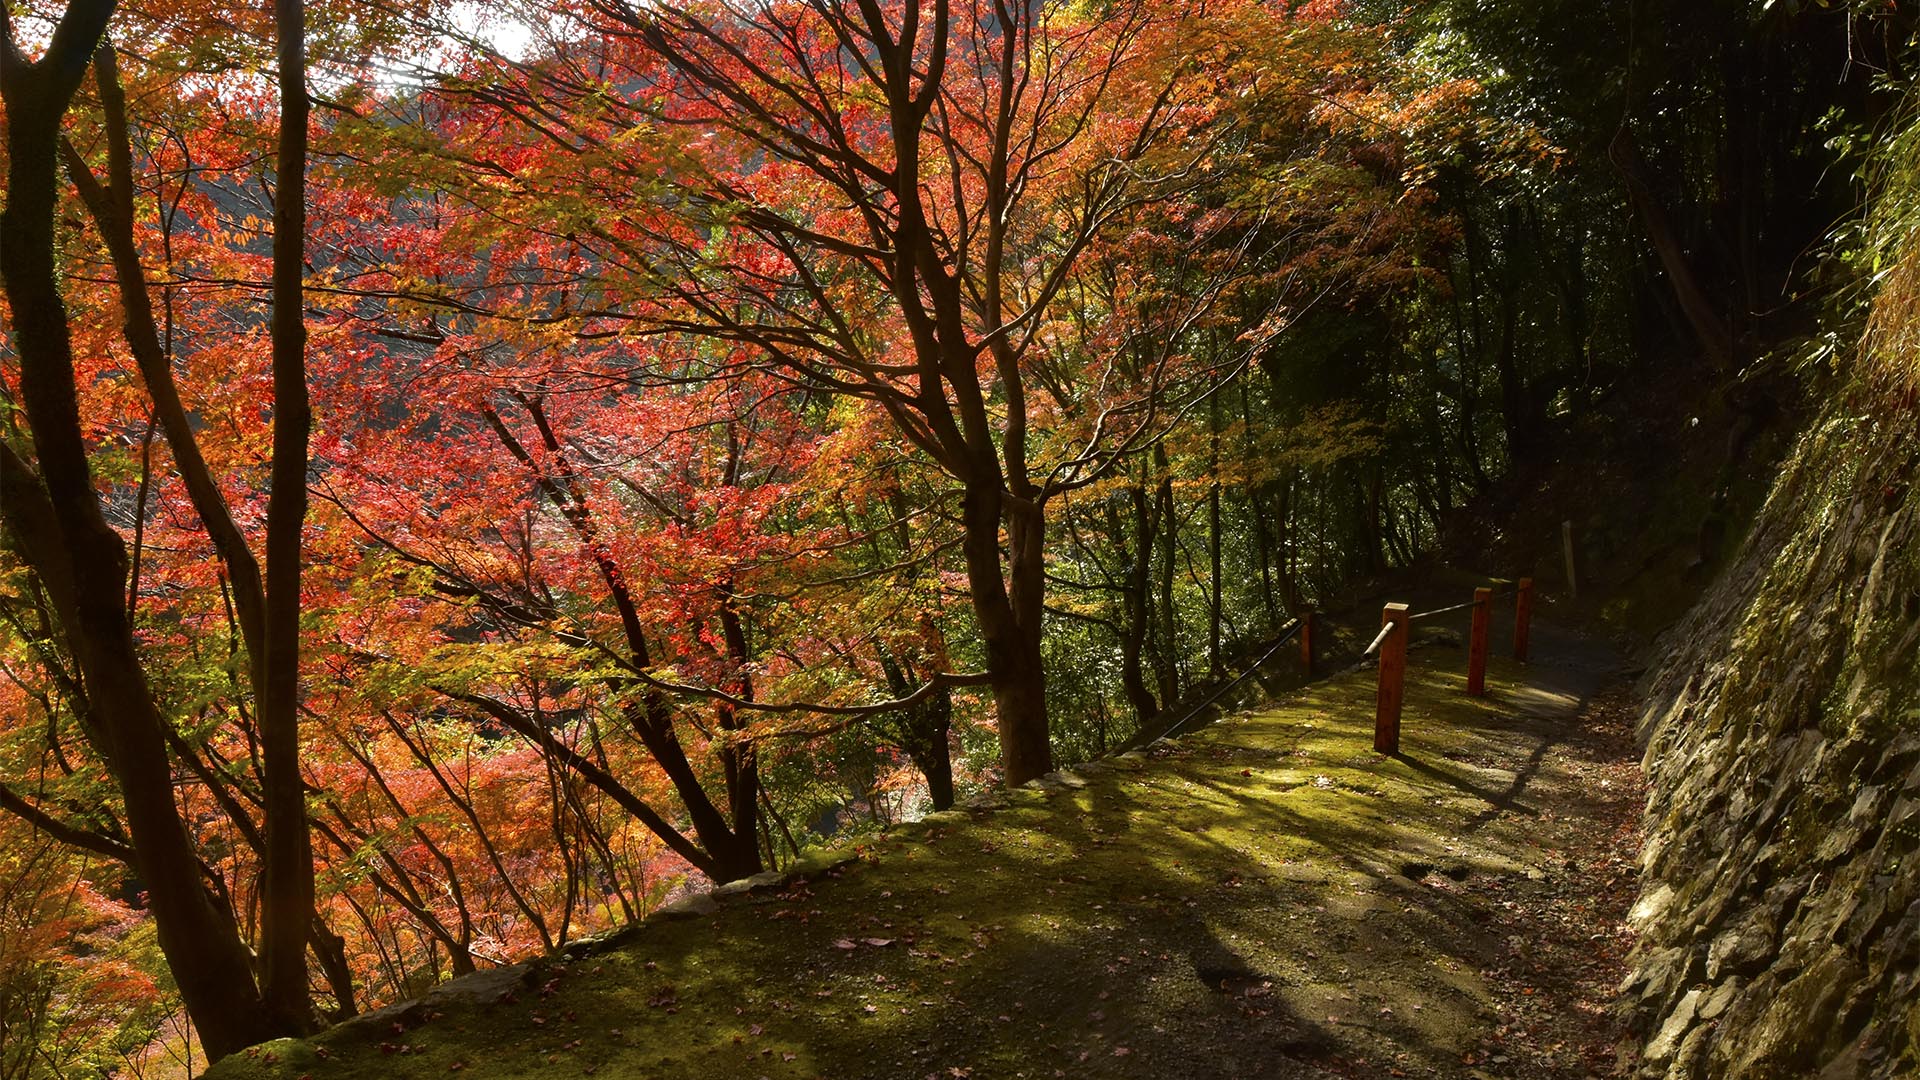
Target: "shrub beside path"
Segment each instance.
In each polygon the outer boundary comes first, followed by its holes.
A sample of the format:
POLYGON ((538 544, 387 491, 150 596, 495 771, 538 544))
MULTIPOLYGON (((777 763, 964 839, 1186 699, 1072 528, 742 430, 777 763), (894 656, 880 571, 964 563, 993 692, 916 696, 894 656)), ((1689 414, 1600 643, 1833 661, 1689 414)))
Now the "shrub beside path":
POLYGON ((1466 698, 1459 649, 1413 650, 1400 757, 1372 752, 1373 672, 1353 670, 1182 738, 1003 795, 813 861, 807 876, 697 899, 610 942, 448 987, 430 999, 299 1042, 270 1043, 214 1067, 214 1080, 443 1077, 842 1078, 1583 1077, 1611 1072, 1619 1036, 1607 1007, 1623 969, 1641 794, 1629 699, 1608 650, 1536 623, 1534 663, 1494 662, 1485 699, 1466 698))

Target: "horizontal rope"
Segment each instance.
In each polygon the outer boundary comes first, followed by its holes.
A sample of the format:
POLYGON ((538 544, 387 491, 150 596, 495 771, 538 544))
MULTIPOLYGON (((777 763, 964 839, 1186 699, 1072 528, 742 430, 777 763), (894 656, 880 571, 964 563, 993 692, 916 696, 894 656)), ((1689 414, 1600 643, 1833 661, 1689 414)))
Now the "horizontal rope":
MULTIPOLYGON (((1477 599, 1442 608, 1430 610, 1410 615, 1405 620, 1410 623, 1475 607, 1481 602, 1477 599)), ((1373 641, 1362 653, 1363 657, 1373 655, 1390 634, 1395 624, 1387 623, 1373 641)), ((1495 591, 1487 598, 1489 602, 1517 593, 1518 589, 1517 583, 1511 583, 1506 587, 1495 591)))
POLYGON ((1186 716, 1163 732, 1160 738, 1169 738, 1201 712, 1213 704, 1229 690, 1241 683, 1259 669, 1285 645, 1297 635, 1302 625, 1302 620, 1296 618, 1268 651, 1239 675, 1215 690, 1205 699, 1188 712, 1186 716))
POLYGON ((1446 614, 1477 606, 1478 601, 1470 601, 1443 608, 1422 612, 1408 616, 1408 621, 1411 622, 1446 614))
MULTIPOLYGON (((1418 613, 1409 616, 1407 621, 1411 622, 1454 612, 1477 606, 1479 600, 1472 600, 1447 607, 1418 613)), ((1488 599, 1489 602, 1515 594, 1517 590, 1517 584, 1511 584, 1506 587, 1493 591, 1488 599)))

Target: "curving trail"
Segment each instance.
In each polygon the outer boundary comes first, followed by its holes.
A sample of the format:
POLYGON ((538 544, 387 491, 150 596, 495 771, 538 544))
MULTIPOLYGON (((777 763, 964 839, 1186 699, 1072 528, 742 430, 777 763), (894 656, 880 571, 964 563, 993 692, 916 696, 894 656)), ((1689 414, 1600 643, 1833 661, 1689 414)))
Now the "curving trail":
POLYGON ((1611 1072, 1619 1033, 1606 1009, 1623 969, 1641 793, 1626 693, 1607 649, 1537 623, 1533 664, 1494 663, 1486 699, 1465 698, 1459 649, 1414 648, 1400 757, 1371 752, 1372 672, 1350 671, 1180 739, 934 819, 815 863, 808 879, 693 902, 599 947, 445 988, 430 1001, 341 1028, 310 1044, 272 1043, 214 1068, 217 1080, 371 1077, 873 1078, 1126 1077, 1583 1077, 1611 1072))

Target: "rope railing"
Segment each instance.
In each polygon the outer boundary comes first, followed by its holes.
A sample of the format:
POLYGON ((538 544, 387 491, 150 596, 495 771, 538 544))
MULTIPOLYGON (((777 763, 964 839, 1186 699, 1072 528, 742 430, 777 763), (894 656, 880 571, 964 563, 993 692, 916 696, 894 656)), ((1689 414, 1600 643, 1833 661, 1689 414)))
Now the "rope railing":
POLYGON ((1380 647, 1393 632, 1396 627, 1395 623, 1389 622, 1383 625, 1378 634, 1362 653, 1362 657, 1372 657, 1380 647))
MULTIPOLYGON (((1407 621, 1411 623, 1476 607, 1483 601, 1476 599, 1444 607, 1411 614, 1407 616, 1407 621)), ((1392 623, 1382 628, 1381 632, 1363 652, 1363 657, 1372 656, 1392 631, 1392 623)), ((1517 594, 1521 583, 1513 582, 1502 588, 1492 591, 1489 599, 1500 599, 1517 594)), ((1531 589, 1531 579, 1521 579, 1527 583, 1527 588, 1531 589)))
POLYGON ((1495 598, 1511 595, 1516 598, 1513 649, 1515 659, 1525 661, 1528 654, 1533 585, 1532 578, 1522 578, 1497 591, 1491 587, 1477 588, 1471 601, 1411 614, 1405 604, 1388 604, 1383 611, 1381 630, 1361 655, 1367 658, 1379 654, 1379 683, 1376 715, 1375 750, 1392 755, 1399 750, 1399 728, 1404 698, 1407 640, 1412 622, 1469 609, 1473 611, 1468 648, 1467 695, 1484 696, 1492 602, 1495 598))
POLYGON ((1170 738, 1195 717, 1219 700, 1224 694, 1247 679, 1263 666, 1300 632, 1305 621, 1296 617, 1270 648, 1263 655, 1240 674, 1217 688, 1185 715, 1182 719, 1165 730, 1159 738, 1170 738))
MULTIPOLYGON (((1379 675, 1375 736, 1376 752, 1398 754, 1408 643, 1412 622, 1472 609, 1466 690, 1471 697, 1484 695, 1492 601, 1511 595, 1516 598, 1513 643, 1513 658, 1524 662, 1528 657, 1533 587, 1532 578, 1521 578, 1499 588, 1477 587, 1473 600, 1412 614, 1405 603, 1388 603, 1383 610, 1381 629, 1361 653, 1362 658, 1379 656, 1379 675)), ((1310 607, 1302 617, 1294 619, 1259 658, 1236 676, 1216 688, 1158 737, 1170 738, 1268 663, 1290 641, 1301 638, 1303 665, 1310 676, 1313 670, 1314 638, 1314 614, 1310 607)))
POLYGON ((1470 608, 1476 606, 1477 601, 1469 601, 1449 606, 1409 615, 1408 622, 1418 621, 1470 608))
MULTIPOLYGON (((1408 621, 1414 622, 1475 607, 1482 601, 1477 598, 1473 600, 1409 615, 1408 621)), ((1516 593, 1519 587, 1519 582, 1511 582, 1507 586, 1491 591, 1490 599, 1500 599, 1516 593)), ((1531 579, 1521 579, 1528 582, 1530 587, 1531 579)))

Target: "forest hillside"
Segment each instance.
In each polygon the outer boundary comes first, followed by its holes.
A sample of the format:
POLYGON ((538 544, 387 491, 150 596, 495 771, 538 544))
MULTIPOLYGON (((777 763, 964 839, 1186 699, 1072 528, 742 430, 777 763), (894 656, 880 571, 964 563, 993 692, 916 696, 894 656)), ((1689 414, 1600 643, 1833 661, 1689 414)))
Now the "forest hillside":
MULTIPOLYGON (((17 0, 0 11, 0 1080, 381 1070, 414 1053, 378 1026, 550 987, 577 1017, 646 1016, 667 1064, 622 1056, 624 1074, 705 1075, 699 1053, 778 1029, 793 1074, 1587 1075, 1909 1074, 1914 1069, 1915 259, 1913 12, 1884 0, 17 0), (1121 919, 1156 923, 1134 980, 1075 1018, 1072 1059, 1002 1000, 1051 947, 1064 1003, 1121 919), (806 1043, 845 1007, 809 983, 869 960, 873 1007, 972 1018, 936 1039, 915 1024, 806 1043), (906 1001, 920 934, 1015 950, 906 1001), (918 869, 936 835, 958 850, 949 880, 918 869), (727 996, 781 1003, 743 1034, 727 996)), ((479 1014, 435 1031, 423 1053, 440 1070, 544 1070, 479 1014)))

